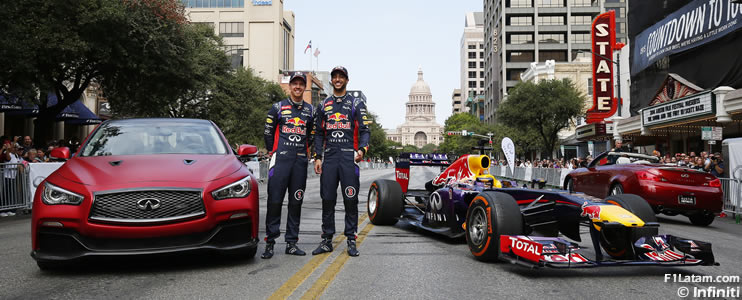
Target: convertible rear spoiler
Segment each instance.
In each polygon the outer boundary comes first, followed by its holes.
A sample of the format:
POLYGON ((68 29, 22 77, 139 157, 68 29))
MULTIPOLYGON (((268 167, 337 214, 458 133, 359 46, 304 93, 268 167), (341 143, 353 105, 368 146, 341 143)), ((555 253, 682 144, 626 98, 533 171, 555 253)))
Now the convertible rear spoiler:
POLYGON ((549 267, 554 268, 583 268, 609 266, 625 266, 640 265, 675 266, 716 265, 710 243, 667 235, 661 235, 639 238, 634 244, 634 250, 636 254, 636 259, 630 260, 593 260, 580 253, 578 245, 560 238, 523 236, 501 235, 500 240, 500 259, 506 261, 531 268, 549 267))
POLYGON ((412 153, 401 153, 398 158, 395 164, 395 178, 402 189, 402 193, 407 193, 409 183, 410 171, 410 166, 436 166, 447 167, 450 163, 446 154, 430 153, 432 154, 412 153))

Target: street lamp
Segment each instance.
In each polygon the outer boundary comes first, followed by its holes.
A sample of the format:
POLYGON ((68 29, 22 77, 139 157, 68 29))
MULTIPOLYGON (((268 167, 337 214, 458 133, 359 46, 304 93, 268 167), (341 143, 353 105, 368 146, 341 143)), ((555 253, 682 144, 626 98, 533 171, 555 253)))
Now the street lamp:
MULTIPOLYGON (((235 65, 234 62, 234 56, 237 56, 234 54, 230 54, 232 55, 228 54, 233 51, 245 51, 250 49, 248 48, 235 48, 233 49, 227 49, 229 50, 225 51, 225 54, 229 55, 231 65, 235 65)), ((232 67, 236 69, 236 66, 234 66, 232 67)))
POLYGON ((622 117, 622 109, 621 86, 621 81, 620 58, 621 57, 620 52, 617 57, 617 61, 615 61, 602 55, 596 53, 590 50, 582 50, 578 49, 577 52, 580 53, 588 53, 588 52, 592 54, 608 61, 616 65, 618 69, 617 80, 617 84, 618 92, 617 90, 618 104, 618 115, 622 117))

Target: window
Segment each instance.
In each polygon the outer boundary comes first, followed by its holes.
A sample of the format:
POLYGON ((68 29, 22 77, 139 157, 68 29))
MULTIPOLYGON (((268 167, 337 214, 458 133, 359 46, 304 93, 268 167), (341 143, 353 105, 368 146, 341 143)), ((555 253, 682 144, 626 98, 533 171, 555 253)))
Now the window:
POLYGON ((619 23, 619 24, 618 32, 616 33, 626 33, 626 23, 619 23))
POLYGON ((510 0, 510 5, 507 7, 532 7, 532 0, 510 0))
POLYGON ((480 88, 484 88, 484 81, 480 81, 479 84, 480 82, 480 88))
POLYGON ((539 5, 537 6, 542 7, 564 7, 564 0, 538 0, 539 5))
POLYGON ((482 71, 479 72, 479 77, 482 78, 484 78, 484 72, 482 71))
POLYGON ((564 16, 540 16, 538 17, 539 25, 565 25, 564 20, 565 20, 564 16))
POLYGON ((289 61, 290 59, 290 35, 289 30, 284 29, 283 40, 283 70, 288 70, 290 67, 289 61))
POLYGON ((571 36, 571 42, 574 43, 590 43, 591 41, 591 37, 589 33, 572 33, 571 36))
POLYGON ((533 20, 532 16, 512 16, 508 18, 508 24, 506 25, 517 26, 529 26, 533 25, 533 20))
POLYGON ((476 88, 476 81, 469 81, 468 83, 468 87, 471 88, 476 88))
POLYGON ((570 16, 570 24, 575 25, 591 25, 592 23, 592 16, 588 15, 574 15, 570 16))
POLYGON ((507 72, 507 79, 510 80, 520 80, 520 74, 526 70, 524 69, 508 69, 507 72))
POLYGON ((539 62, 544 62, 547 60, 553 60, 558 62, 562 62, 567 61, 567 52, 565 51, 540 51, 539 54, 539 62))
POLYGON ((479 52, 479 58, 482 59, 484 58, 484 52, 479 52))
POLYGON ((468 47, 468 49, 476 49, 476 45, 472 44, 469 44, 468 47))
POLYGON ((587 81, 587 91, 589 96, 592 96, 593 94, 593 83, 592 78, 588 78, 587 81))
POLYGON ((182 0, 184 5, 189 8, 244 8, 244 0, 182 0))
POLYGON ((244 22, 227 22, 219 24, 220 28, 219 34, 223 37, 244 37, 244 22))
POLYGON ((468 78, 476 78, 476 72, 472 71, 468 72, 468 78))
POLYGON ((213 29, 215 26, 213 22, 191 22, 192 25, 197 26, 207 26, 213 29))
POLYGON ((479 43, 479 49, 484 49, 484 44, 483 43, 479 43))
POLYGON ((507 61, 510 62, 533 62, 534 60, 534 52, 530 51, 510 51, 509 53, 508 51, 507 61))
POLYGON ((476 62, 472 61, 468 62, 468 68, 473 69, 471 68, 476 68, 476 62))
POLYGON ((550 33, 546 33, 544 34, 539 34, 539 42, 542 43, 564 43, 565 41, 565 35, 563 34, 550 33))
POLYGON ((507 36, 509 40, 508 43, 511 44, 529 44, 533 43, 533 34, 511 34, 507 36))
POLYGON ((475 59, 476 57, 476 52, 468 52, 468 58, 471 59, 475 59))
POLYGON ((587 7, 592 6, 592 0, 569 0, 570 6, 584 7, 587 6, 587 7))
POLYGON ((242 45, 224 45, 222 48, 230 59, 232 67, 235 68, 242 66, 243 66, 244 54, 244 50, 239 50, 237 49, 242 49, 246 48, 242 45))
POLYGON ((479 63, 480 67, 481 68, 485 68, 484 63, 485 62, 481 62, 479 63))

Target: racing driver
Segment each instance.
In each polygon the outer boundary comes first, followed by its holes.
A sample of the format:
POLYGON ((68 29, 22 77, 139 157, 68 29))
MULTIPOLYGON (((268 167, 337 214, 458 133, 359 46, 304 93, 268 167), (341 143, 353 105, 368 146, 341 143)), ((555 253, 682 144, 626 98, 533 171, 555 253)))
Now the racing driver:
POLYGON ((333 87, 333 95, 325 99, 317 110, 315 120, 316 124, 314 168, 317 174, 321 174, 320 183, 320 193, 322 200, 322 240, 320 244, 311 254, 315 255, 333 251, 332 238, 335 232, 335 210, 338 182, 340 182, 345 210, 345 226, 344 233, 347 238, 347 253, 351 256, 358 256, 359 252, 356 246, 356 235, 358 224, 358 208, 359 168, 357 164, 368 151, 369 135, 368 120, 365 102, 347 93, 348 73, 346 68, 339 66, 332 69, 331 74, 331 83, 333 87))
POLYGON ((300 223, 301 208, 307 177, 308 153, 314 137, 314 109, 312 105, 304 102, 303 95, 306 88, 307 79, 305 74, 301 72, 295 72, 290 78, 289 84, 290 90, 290 97, 273 104, 268 113, 265 125, 264 139, 271 158, 269 168, 266 226, 266 246, 261 258, 268 259, 274 255, 275 239, 280 236, 280 224, 282 204, 287 188, 289 193, 288 200, 288 209, 285 240, 287 244, 285 254, 302 256, 307 254, 297 246, 300 223))

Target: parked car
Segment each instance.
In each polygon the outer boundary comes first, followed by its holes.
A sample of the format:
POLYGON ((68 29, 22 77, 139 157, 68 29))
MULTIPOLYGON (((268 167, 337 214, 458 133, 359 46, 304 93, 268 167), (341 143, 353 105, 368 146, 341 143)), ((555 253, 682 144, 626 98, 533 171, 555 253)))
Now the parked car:
POLYGON ((59 159, 70 159, 39 185, 34 196, 32 215, 32 255, 41 269, 56 267, 90 257, 158 254, 208 250, 248 257, 255 256, 258 242, 258 190, 255 178, 237 157, 256 154, 256 146, 242 145, 236 151, 232 149, 218 127, 212 121, 192 119, 129 119, 105 121, 94 130, 71 159, 69 148, 56 148, 51 155, 59 159))
POLYGON ((564 181, 564 188, 572 192, 580 192, 597 197, 604 197, 627 193, 639 195, 647 201, 656 213, 662 213, 670 216, 681 214, 687 216, 694 225, 706 226, 712 223, 716 214, 721 212, 723 204, 723 198, 720 180, 713 175, 705 172, 688 168, 660 164, 657 157, 625 152, 605 152, 596 157, 586 168, 580 168, 570 172, 564 181))

